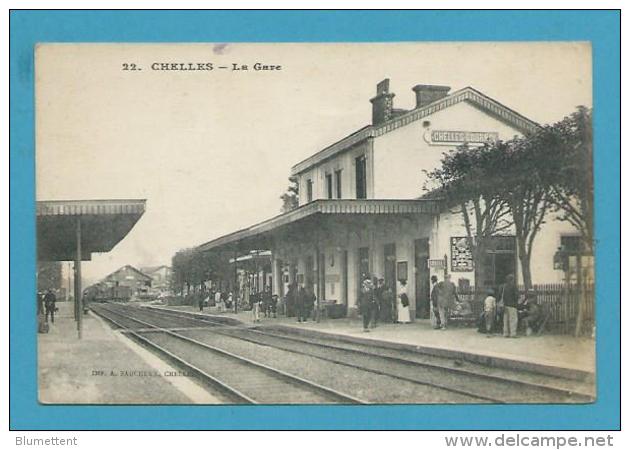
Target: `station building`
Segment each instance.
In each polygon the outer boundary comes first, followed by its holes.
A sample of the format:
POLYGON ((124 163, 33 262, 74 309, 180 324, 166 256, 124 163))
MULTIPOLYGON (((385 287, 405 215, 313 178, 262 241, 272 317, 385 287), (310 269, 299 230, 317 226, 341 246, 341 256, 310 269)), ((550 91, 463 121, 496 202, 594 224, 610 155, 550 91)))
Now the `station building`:
POLYGON ((127 287, 132 295, 143 295, 148 293, 152 285, 153 280, 151 276, 130 265, 125 265, 105 277, 101 283, 109 288, 116 287, 127 287))
POLYGON ((161 265, 156 267, 144 267, 140 268, 140 272, 147 275, 151 278, 151 293, 163 293, 169 291, 171 286, 172 268, 165 265, 161 265))
MULTIPOLYGON (((283 297, 290 282, 311 286, 321 305, 343 305, 350 316, 357 313, 360 281, 364 273, 381 278, 398 291, 401 279, 406 281, 412 317, 421 317, 428 304, 431 274, 443 279, 444 273, 451 273, 454 282, 467 287, 475 282, 472 258, 465 239, 466 233, 461 213, 447 209, 439 200, 423 197, 426 172, 439 166, 442 154, 465 143, 470 146, 481 145, 489 140, 507 140, 534 132, 539 127, 537 123, 471 87, 466 87, 451 93, 448 86, 418 85, 412 88, 417 102, 413 110, 394 109, 394 93, 389 91, 389 79, 377 84, 376 94, 372 99, 372 123, 352 133, 293 166, 291 172, 299 184, 299 205, 297 209, 203 244, 199 250, 233 252, 235 257, 253 250, 271 250, 272 287, 275 294, 283 297)), ((548 220, 537 237, 532 254, 532 276, 535 283, 556 283, 562 281, 563 272, 553 270, 554 254, 561 244, 578 236, 578 232, 566 222, 548 220)), ((515 237, 508 231, 492 241, 485 259, 487 278, 481 282, 487 286, 502 283, 507 273, 520 274, 515 237)))

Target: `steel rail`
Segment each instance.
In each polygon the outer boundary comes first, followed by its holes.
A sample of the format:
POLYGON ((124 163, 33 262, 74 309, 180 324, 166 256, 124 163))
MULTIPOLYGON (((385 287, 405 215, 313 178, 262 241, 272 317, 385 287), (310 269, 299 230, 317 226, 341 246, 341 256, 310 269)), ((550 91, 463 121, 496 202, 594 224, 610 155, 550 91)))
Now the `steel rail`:
POLYGON ((246 364, 263 370, 279 378, 283 378, 295 385, 304 386, 325 394, 330 397, 341 400, 346 403, 355 404, 368 404, 368 402, 314 382, 276 368, 258 362, 194 339, 137 318, 128 316, 116 311, 113 311, 108 308, 104 308, 106 311, 114 313, 126 318, 130 318, 134 321, 148 327, 164 333, 181 340, 233 359, 246 364))
MULTIPOLYGON (((107 314, 105 314, 99 309, 103 309, 109 313, 122 315, 106 308, 92 309, 92 311, 125 331, 125 334, 133 336, 136 339, 161 354, 165 355, 169 359, 173 361, 201 377, 206 383, 225 392, 230 396, 242 402, 250 404, 257 404, 258 402, 236 389, 215 377, 209 374, 202 369, 186 361, 168 350, 144 337, 135 331, 125 326, 107 314)), ((136 321, 136 319, 123 316, 124 317, 136 321)))
MULTIPOLYGON (((236 336, 229 333, 217 331, 216 327, 211 330, 222 335, 252 343, 259 345, 263 345, 289 352, 318 359, 340 365, 353 368, 372 373, 409 382, 417 385, 421 385, 440 389, 447 392, 493 403, 507 403, 501 399, 441 384, 435 382, 423 381, 402 375, 371 368, 360 365, 318 355, 314 355, 296 350, 280 346, 262 343, 254 339, 241 336, 236 336)), ((163 313, 162 315, 170 317, 181 317, 185 319, 191 319, 191 317, 175 315, 176 314, 163 313)), ((300 343, 323 347, 326 347, 318 343, 311 343, 307 341, 298 340, 300 343)), ((259 333, 269 337, 276 337, 273 335, 260 332, 259 333)), ((365 352, 365 355, 380 357, 380 355, 372 354, 365 352)), ((218 322, 207 321, 200 319, 196 319, 199 321, 214 323, 218 322)), ((151 313, 156 310, 147 310, 143 311, 151 313)), ((257 332, 257 330, 248 330, 246 331, 257 332)), ((242 327, 239 331, 245 331, 242 327)), ((343 347, 338 350, 346 350, 343 347)), ((283 339, 284 336, 277 336, 283 339)), ((235 330, 239 326, 234 326, 235 330)))
MULTIPOLYGON (((409 360, 402 358, 359 349, 319 342, 315 342, 302 338, 269 332, 238 325, 229 325, 214 320, 210 317, 206 318, 195 317, 185 313, 174 312, 156 308, 145 308, 151 311, 165 316, 176 317, 215 325, 219 324, 227 328, 242 332, 247 332, 278 339, 289 341, 367 356, 375 357, 407 365, 447 371, 456 375, 473 377, 486 381, 494 381, 506 384, 512 384, 543 391, 587 402, 594 401, 594 396, 583 392, 574 391, 559 387, 511 378, 504 378, 496 375, 479 373, 475 371, 439 364, 409 360)), ((316 355, 308 355, 313 357, 351 367, 372 371, 372 369, 316 355)), ((506 402, 492 397, 463 392, 456 393, 473 396, 493 402, 506 403, 506 402)), ((249 338, 219 331, 213 328, 216 333, 233 337, 255 343, 261 344, 260 342, 249 338)), ((378 373, 410 381, 415 380, 410 378, 387 372, 376 371, 378 373)), ((295 350, 288 349, 281 347, 274 347, 299 354, 305 354, 295 350)), ((445 387, 448 390, 457 388, 445 387)), ((419 383, 419 379, 412 382, 419 383)), ((437 384, 436 387, 443 388, 437 384)), ((427 383, 432 386, 435 384, 427 383)), ((325 338, 316 338, 320 340, 325 338)))

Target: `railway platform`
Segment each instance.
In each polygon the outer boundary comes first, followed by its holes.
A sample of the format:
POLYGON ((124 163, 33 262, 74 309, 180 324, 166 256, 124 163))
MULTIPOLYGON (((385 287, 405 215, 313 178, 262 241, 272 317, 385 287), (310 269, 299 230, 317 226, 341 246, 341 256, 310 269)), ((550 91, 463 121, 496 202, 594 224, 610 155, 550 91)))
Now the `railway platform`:
POLYGON ((262 318, 259 323, 252 324, 252 315, 250 311, 230 312, 218 312, 211 308, 200 313, 198 309, 190 306, 154 306, 194 314, 200 314, 219 317, 241 323, 287 330, 305 336, 332 336, 336 339, 349 342, 370 340, 377 346, 396 349, 403 349, 479 363, 489 366, 520 370, 573 379, 595 379, 595 340, 587 337, 580 338, 558 335, 522 336, 517 339, 506 339, 499 335, 489 338, 484 334, 478 333, 476 328, 460 327, 453 327, 446 330, 434 330, 428 320, 420 320, 407 324, 380 324, 368 333, 363 332, 361 319, 323 319, 318 323, 312 320, 305 323, 297 323, 295 318, 280 317, 276 318, 262 318))
POLYGON ((57 302, 59 310, 48 334, 38 334, 38 367, 39 401, 45 404, 75 403, 92 404, 139 404, 162 403, 173 404, 210 403, 220 402, 183 374, 112 329, 99 318, 90 313, 84 316, 83 327, 83 338, 78 341, 73 313, 73 304, 69 302, 57 302))

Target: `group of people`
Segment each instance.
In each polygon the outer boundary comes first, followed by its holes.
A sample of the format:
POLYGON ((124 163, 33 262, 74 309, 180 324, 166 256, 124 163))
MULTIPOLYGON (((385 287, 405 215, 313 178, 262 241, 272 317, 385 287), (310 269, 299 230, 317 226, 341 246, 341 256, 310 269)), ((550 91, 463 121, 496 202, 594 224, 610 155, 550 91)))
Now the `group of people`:
POLYGON ((378 279, 365 274, 361 285, 359 302, 360 310, 363 320, 363 330, 367 332, 371 328, 375 328, 379 322, 410 323, 411 321, 407 291, 406 280, 400 280, 399 294, 396 297, 392 286, 385 284, 384 279, 378 279))
POLYGON ((523 324, 526 335, 530 335, 541 328, 543 317, 542 311, 536 300, 536 295, 534 291, 526 291, 524 298, 519 298, 519 293, 515 281, 514 275, 510 274, 506 278, 505 284, 501 286, 497 292, 493 289, 488 289, 487 295, 484 301, 484 309, 479 326, 479 331, 485 332, 489 337, 502 331, 503 336, 507 338, 516 338, 519 323, 523 324))
POLYGON ((316 297, 311 287, 306 287, 302 285, 297 286, 296 282, 289 285, 285 299, 288 317, 292 317, 294 314, 297 318, 297 322, 307 322, 309 318, 313 317, 314 310, 316 301, 316 297))
MULTIPOLYGON (((505 283, 496 289, 492 288, 487 290, 483 303, 483 310, 478 323, 478 330, 490 336, 502 332, 505 337, 517 337, 517 330, 519 323, 523 324, 528 336, 541 327, 542 312, 536 301, 536 294, 529 290, 523 299, 519 299, 519 294, 514 275, 510 274, 506 278, 505 283)), ((395 294, 394 287, 385 283, 384 279, 364 274, 360 288, 359 304, 363 322, 363 330, 368 331, 379 323, 411 323, 408 292, 406 280, 398 280, 398 295, 395 294)), ((466 303, 459 300, 456 286, 451 280, 450 274, 446 274, 442 282, 435 275, 431 277, 430 306, 430 318, 433 329, 446 330, 450 319, 461 310, 461 305, 466 303)), ((315 318, 313 313, 316 299, 311 287, 303 284, 291 283, 284 300, 287 317, 297 317, 297 322, 307 322, 309 318, 315 318)), ((260 322, 261 316, 277 318, 278 297, 272 294, 270 286, 265 286, 264 290, 249 294, 249 304, 254 322, 260 322)), ((233 304, 232 293, 211 290, 209 297, 219 309, 230 309, 233 304)), ((46 309, 46 322, 49 316, 54 323, 55 297, 49 290, 39 303, 39 310, 46 309)), ((204 301, 200 300, 199 309, 203 310, 204 301)))
POLYGON ((233 294, 230 292, 212 289, 207 294, 203 294, 199 295, 198 300, 198 307, 200 312, 202 312, 205 305, 211 306, 212 305, 216 306, 219 312, 232 309, 233 305, 233 294))
POLYGON ((270 286, 266 286, 261 292, 256 292, 250 293, 249 298, 250 305, 252 312, 253 322, 260 322, 261 310, 264 317, 277 317, 277 302, 278 304, 277 296, 272 294, 270 286))

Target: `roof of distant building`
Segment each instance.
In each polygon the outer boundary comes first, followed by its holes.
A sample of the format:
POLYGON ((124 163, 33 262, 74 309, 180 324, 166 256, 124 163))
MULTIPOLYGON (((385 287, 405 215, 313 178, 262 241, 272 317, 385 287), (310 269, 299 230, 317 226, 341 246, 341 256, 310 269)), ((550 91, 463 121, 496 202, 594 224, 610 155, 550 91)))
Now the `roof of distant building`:
POLYGON ((134 267, 130 265, 126 265, 122 267, 111 273, 105 277, 105 281, 106 280, 112 277, 116 274, 126 269, 130 269, 138 274, 142 277, 148 280, 152 280, 151 276, 134 267))

